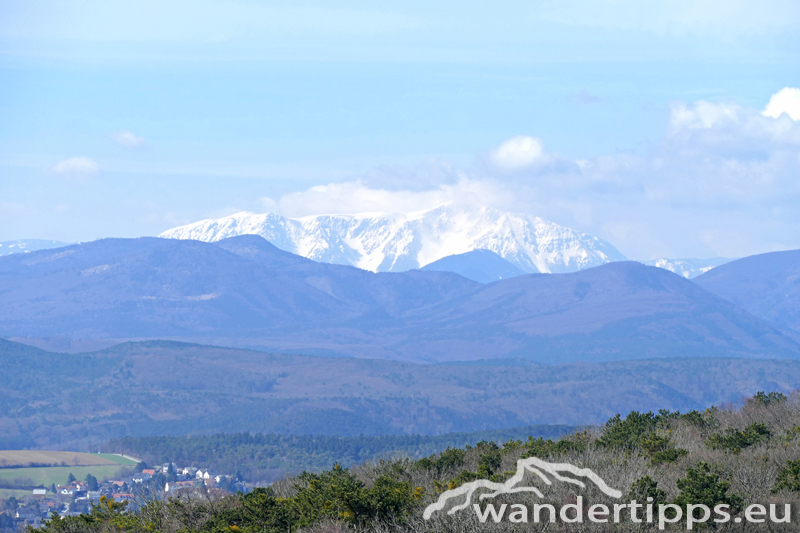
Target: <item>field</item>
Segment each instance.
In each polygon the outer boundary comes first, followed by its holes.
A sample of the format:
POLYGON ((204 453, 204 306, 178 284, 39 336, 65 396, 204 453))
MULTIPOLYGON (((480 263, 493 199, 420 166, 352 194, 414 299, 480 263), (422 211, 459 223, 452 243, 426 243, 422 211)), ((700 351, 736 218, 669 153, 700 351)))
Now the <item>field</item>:
POLYGON ((83 480, 90 473, 99 480, 114 478, 124 466, 117 464, 110 465, 51 467, 17 468, 0 469, 0 484, 9 484, 16 480, 24 480, 23 486, 37 486, 42 485, 48 488, 51 484, 62 485, 66 484, 70 472, 79 480, 83 480))
POLYGON ((140 460, 133 458, 129 456, 123 456, 118 454, 104 453, 92 454, 98 456, 99 456, 124 466, 135 466, 140 460))
POLYGON ((29 487, 42 485, 48 487, 53 484, 60 485, 66 484, 69 474, 72 473, 78 480, 82 480, 90 473, 99 480, 116 477, 122 468, 134 466, 137 461, 115 454, 91 454, 87 453, 26 450, 0 450, 0 485, 7 487, 0 494, 0 498, 7 498, 11 496, 28 495, 30 491, 9 488, 19 486, 29 487), (19 465, 54 465, 52 466, 35 466, 25 467, 19 465))
POLYGON ((12 497, 19 499, 23 497, 29 496, 32 494, 32 490, 14 489, 4 489, 0 488, 0 500, 6 500, 12 497))
POLYGON ((112 466, 118 464, 135 464, 135 462, 114 454, 94 454, 75 452, 28 450, 0 450, 0 469, 9 468, 48 466, 112 466))

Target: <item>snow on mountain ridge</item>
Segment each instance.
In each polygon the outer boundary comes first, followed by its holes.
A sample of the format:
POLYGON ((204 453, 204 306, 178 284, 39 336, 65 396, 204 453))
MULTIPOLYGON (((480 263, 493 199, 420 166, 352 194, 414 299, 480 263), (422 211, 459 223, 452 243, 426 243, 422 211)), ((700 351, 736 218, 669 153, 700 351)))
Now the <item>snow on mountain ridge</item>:
POLYGON ((179 239, 192 239, 211 242, 242 234, 258 234, 279 248, 321 262, 352 265, 372 272, 403 271, 418 268, 444 257, 463 253, 476 249, 489 249, 526 272, 568 272, 625 259, 612 245, 594 236, 583 234, 537 217, 489 208, 477 208, 447 203, 431 210, 411 213, 365 213, 353 215, 317 215, 298 218, 288 218, 274 213, 256 214, 244 212, 214 220, 205 220, 166 231, 159 237, 179 239))
POLYGON ((18 240, 0 242, 0 256, 10 255, 18 253, 29 253, 35 251, 46 249, 57 248, 70 245, 69 243, 53 240, 31 239, 22 239, 18 240))
POLYGON ((663 258, 647 261, 640 261, 645 265, 663 268, 688 279, 692 279, 716 267, 731 261, 734 259, 721 257, 713 257, 715 258, 703 259, 692 258, 676 259, 663 258))

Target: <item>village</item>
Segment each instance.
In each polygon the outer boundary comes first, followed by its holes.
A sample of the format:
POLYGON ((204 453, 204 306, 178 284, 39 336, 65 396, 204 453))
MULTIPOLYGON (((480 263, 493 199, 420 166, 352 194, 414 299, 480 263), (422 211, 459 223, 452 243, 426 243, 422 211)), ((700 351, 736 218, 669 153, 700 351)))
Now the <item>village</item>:
POLYGON ((34 488, 28 496, 5 499, 5 510, 0 505, 0 532, 17 530, 27 525, 37 528, 47 521, 56 518, 63 518, 91 512, 92 507, 98 505, 103 497, 116 502, 127 502, 127 510, 135 510, 151 499, 166 499, 180 496, 207 495, 220 495, 239 491, 247 492, 251 487, 227 474, 223 474, 207 468, 181 467, 171 462, 156 468, 149 468, 143 463, 138 463, 135 474, 129 472, 116 479, 98 480, 90 474, 80 481, 70 474, 64 485, 53 485, 47 488, 34 488))

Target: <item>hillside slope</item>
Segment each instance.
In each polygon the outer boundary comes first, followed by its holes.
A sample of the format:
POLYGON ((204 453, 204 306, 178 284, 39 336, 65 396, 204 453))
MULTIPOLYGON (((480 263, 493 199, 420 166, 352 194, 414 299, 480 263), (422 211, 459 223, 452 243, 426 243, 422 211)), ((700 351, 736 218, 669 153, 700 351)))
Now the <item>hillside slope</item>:
POLYGON ((698 285, 746 310, 756 316, 780 326, 800 331, 800 250, 755 255, 734 261, 717 267, 694 280, 698 285))
POLYGON ((471 280, 481 283, 489 283, 503 279, 507 279, 525 274, 524 272, 490 250, 478 249, 465 253, 448 256, 428 264, 421 268, 422 271, 443 271, 456 273, 471 280))

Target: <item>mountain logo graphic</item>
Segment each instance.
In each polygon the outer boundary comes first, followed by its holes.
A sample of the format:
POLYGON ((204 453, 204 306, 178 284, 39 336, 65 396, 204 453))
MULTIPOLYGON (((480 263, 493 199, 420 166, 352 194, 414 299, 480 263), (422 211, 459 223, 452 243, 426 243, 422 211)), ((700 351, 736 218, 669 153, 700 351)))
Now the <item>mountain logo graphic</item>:
POLYGON ((464 484, 459 487, 442 493, 436 502, 429 505, 424 511, 423 518, 428 521, 436 511, 441 511, 452 501, 458 502, 446 512, 451 515, 470 506, 477 489, 488 489, 477 497, 481 500, 491 498, 504 494, 510 494, 527 492, 543 498, 543 494, 537 487, 521 485, 526 473, 536 474, 546 485, 552 485, 553 480, 569 483, 585 489, 586 483, 581 478, 591 481, 606 495, 615 498, 620 498, 623 493, 610 487, 596 474, 589 468, 580 468, 568 463, 550 463, 535 457, 518 460, 515 475, 503 483, 498 483, 483 479, 464 484))

